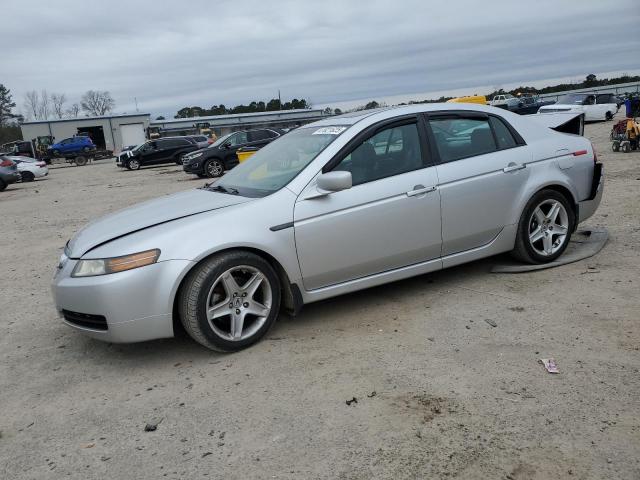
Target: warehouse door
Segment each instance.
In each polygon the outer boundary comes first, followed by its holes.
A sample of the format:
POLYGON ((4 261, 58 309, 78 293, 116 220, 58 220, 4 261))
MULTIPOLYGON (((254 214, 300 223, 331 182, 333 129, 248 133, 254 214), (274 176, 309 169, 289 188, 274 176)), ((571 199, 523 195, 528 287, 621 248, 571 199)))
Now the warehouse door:
POLYGON ((136 123, 134 124, 125 124, 120 126, 121 131, 122 143, 122 148, 130 146, 140 145, 146 141, 144 127, 143 123, 136 123))

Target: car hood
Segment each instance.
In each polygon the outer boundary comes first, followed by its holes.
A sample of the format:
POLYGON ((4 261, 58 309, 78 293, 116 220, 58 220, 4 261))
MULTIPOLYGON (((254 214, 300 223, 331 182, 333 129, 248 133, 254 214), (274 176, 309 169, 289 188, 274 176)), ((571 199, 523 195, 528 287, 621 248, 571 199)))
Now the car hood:
POLYGON ((79 258, 90 250, 109 241, 140 230, 181 218, 246 202, 251 200, 250 198, 198 189, 179 193, 148 201, 108 215, 90 223, 75 235, 69 242, 65 250, 67 255, 71 258, 79 258))

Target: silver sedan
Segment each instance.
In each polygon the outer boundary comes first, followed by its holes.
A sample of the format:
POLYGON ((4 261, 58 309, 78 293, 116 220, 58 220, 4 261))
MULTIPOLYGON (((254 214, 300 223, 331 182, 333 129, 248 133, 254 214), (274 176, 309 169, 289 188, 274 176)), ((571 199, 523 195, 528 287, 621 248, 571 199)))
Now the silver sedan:
POLYGON ((283 310, 296 315, 304 304, 507 252, 528 263, 551 262, 563 253, 576 226, 595 212, 603 192, 602 168, 589 141, 582 137, 552 130, 562 123, 553 115, 519 116, 504 110, 469 104, 434 104, 359 112, 326 119, 289 132, 207 187, 150 201, 99 219, 78 232, 66 245, 52 284, 57 310, 68 325, 92 337, 113 342, 134 342, 174 336, 174 325, 181 325, 195 340, 210 349, 233 352, 253 344, 265 334, 283 310))

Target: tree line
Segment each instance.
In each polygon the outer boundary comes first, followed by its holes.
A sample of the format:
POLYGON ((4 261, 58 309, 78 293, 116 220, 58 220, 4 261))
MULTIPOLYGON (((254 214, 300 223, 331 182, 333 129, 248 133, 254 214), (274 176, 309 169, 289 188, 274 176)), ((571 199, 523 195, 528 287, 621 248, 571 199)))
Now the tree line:
POLYGON ((227 107, 223 104, 213 106, 207 109, 199 106, 185 107, 178 110, 174 118, 183 118, 224 115, 231 114, 254 113, 283 110, 303 109, 307 109, 311 108, 311 104, 306 99, 294 99, 283 103, 278 99, 272 99, 265 103, 264 101, 253 101, 246 105, 243 104, 232 107, 227 107))
POLYGON ((89 90, 83 94, 79 103, 73 103, 67 106, 68 101, 65 93, 48 93, 46 89, 41 90, 43 91, 32 90, 25 93, 23 105, 23 112, 21 116, 23 121, 71 118, 75 118, 79 116, 81 112, 88 116, 102 116, 113 111, 115 107, 115 102, 109 91, 89 90))

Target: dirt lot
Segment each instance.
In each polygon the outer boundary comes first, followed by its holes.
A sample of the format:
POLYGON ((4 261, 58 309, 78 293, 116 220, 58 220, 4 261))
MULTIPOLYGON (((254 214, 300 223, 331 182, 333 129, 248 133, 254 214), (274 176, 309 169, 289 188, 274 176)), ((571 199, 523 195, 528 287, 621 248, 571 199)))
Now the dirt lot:
POLYGON ((84 337, 62 324, 55 312, 48 286, 62 246, 83 224, 103 214, 146 199, 202 185, 173 166, 131 172, 118 170, 110 160, 83 167, 54 167, 48 179, 12 187, 0 195, 2 222, 0 325, 0 478, 226 478, 318 478, 367 479, 371 478, 640 479, 640 153, 614 154, 609 150, 610 121, 586 127, 606 168, 607 181, 603 205, 588 224, 608 226, 612 238, 602 252, 589 260, 551 270, 519 275, 490 274, 491 259, 308 306, 297 319, 283 318, 260 344, 235 355, 215 355, 186 338, 129 345, 104 344, 84 337), (562 373, 547 374, 537 359, 554 356, 562 373), (144 432, 145 424, 159 422, 156 432, 144 432))

